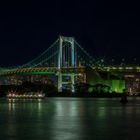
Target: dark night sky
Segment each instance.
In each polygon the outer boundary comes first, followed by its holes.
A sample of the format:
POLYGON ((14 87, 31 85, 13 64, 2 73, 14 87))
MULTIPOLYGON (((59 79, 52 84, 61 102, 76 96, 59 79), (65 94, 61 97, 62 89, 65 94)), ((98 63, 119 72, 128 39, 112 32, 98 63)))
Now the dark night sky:
POLYGON ((111 1, 103 0, 95 0, 87 1, 83 2, 79 0, 71 1, 63 1, 57 0, 57 2, 52 1, 52 2, 33 1, 28 0, 28 2, 5 1, 0 3, 0 66, 4 66, 17 65, 22 64, 29 61, 38 55, 46 49, 56 40, 59 35, 74 36, 79 43, 92 55, 96 58, 104 58, 108 60, 113 59, 118 63, 124 57, 126 62, 134 63, 134 58, 137 58, 136 62, 140 64, 140 59, 139 55, 140 51, 140 16, 139 3, 135 3, 134 1, 128 2, 130 1, 120 1, 109 0, 111 1))

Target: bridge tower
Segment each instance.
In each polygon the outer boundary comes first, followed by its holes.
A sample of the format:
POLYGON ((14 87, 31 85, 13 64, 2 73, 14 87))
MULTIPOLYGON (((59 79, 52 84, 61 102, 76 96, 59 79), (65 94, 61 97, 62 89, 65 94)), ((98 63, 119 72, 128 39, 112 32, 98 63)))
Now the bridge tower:
POLYGON ((71 91, 74 92, 75 92, 74 83, 75 85, 75 74, 73 73, 62 73, 62 69, 65 68, 73 68, 77 67, 76 54, 76 49, 74 43, 74 38, 72 37, 66 37, 60 36, 59 39, 58 56, 58 74, 57 72, 58 78, 58 92, 62 92, 62 88, 64 84, 65 85, 71 84, 71 91), (63 76, 69 76, 69 81, 63 81, 63 76))

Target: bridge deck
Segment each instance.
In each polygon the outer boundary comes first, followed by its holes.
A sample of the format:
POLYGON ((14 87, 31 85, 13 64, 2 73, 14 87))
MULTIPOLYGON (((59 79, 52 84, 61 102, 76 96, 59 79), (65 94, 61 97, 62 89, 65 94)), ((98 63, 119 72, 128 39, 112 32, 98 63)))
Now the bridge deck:
MULTIPOLYGON (((3 71, 0 72, 0 76, 15 75, 23 75, 40 74, 57 74, 57 72, 61 71, 63 73, 83 73, 87 70, 86 69, 85 67, 72 68, 74 67, 64 68, 59 69, 56 67, 42 67, 38 68, 27 68, 11 69, 3 71)), ((108 72, 125 73, 138 73, 140 72, 140 68, 139 66, 131 67, 119 67, 121 66, 117 67, 111 66, 109 67, 92 67, 91 69, 96 71, 99 72, 108 72)))

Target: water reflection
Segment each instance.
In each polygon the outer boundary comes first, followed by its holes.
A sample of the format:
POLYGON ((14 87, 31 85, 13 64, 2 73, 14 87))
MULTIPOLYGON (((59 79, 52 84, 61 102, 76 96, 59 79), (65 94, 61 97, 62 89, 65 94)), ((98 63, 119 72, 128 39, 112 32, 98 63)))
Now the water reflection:
POLYGON ((56 100, 56 105, 57 103, 55 110, 56 108, 55 113, 56 113, 55 116, 77 116, 78 114, 78 109, 77 111, 78 105, 77 107, 77 102, 76 102, 73 100, 70 101, 68 100, 61 102, 61 100, 56 100))
POLYGON ((48 98, 44 100, 11 100, 0 102, 1 115, 0 120, 1 125, 0 126, 0 131, 1 133, 0 138, 5 140, 14 139, 32 139, 36 140, 41 139, 53 140, 72 139, 76 140, 97 139, 121 139, 128 139, 130 135, 133 135, 134 139, 138 139, 134 136, 140 137, 139 130, 140 125, 139 124, 139 118, 140 112, 139 108, 140 102, 139 104, 140 99, 130 99, 128 104, 124 106, 120 105, 119 99, 96 99, 64 98, 48 98))
POLYGON ((42 99, 38 99, 38 111, 40 112, 42 108, 42 101, 41 103, 42 99))
POLYGON ((8 99, 8 108, 9 112, 16 110, 15 109, 15 99, 8 99))

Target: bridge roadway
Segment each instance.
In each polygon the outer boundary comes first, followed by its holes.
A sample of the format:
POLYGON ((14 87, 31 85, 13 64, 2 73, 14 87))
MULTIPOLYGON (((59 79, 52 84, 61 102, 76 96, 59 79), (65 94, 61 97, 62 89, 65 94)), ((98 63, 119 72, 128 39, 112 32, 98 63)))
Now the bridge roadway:
POLYGON ((67 68, 61 68, 61 70, 56 67, 41 67, 39 68, 25 68, 13 69, 2 71, 0 72, 0 76, 4 76, 17 75, 28 75, 37 74, 35 75, 40 74, 56 74, 61 71, 61 72, 65 74, 66 73, 83 73, 85 72, 85 68, 84 67, 72 68, 71 67, 67 68))
MULTIPOLYGON (((56 74, 60 71, 65 74, 66 73, 84 73, 86 72, 86 68, 84 67, 79 67, 75 68, 71 67, 67 68, 61 68, 61 70, 56 67, 42 67, 38 68, 21 68, 5 70, 0 71, 0 76, 4 76, 17 75, 23 75, 40 74, 56 74)), ((123 67, 119 66, 109 66, 107 67, 92 67, 91 69, 97 72, 105 72, 122 73, 140 73, 140 66, 132 66, 134 67, 128 66, 123 67)))
POLYGON ((100 72, 101 71, 106 72, 121 73, 140 73, 140 66, 107 66, 103 67, 92 67, 92 69, 93 69, 100 72))

